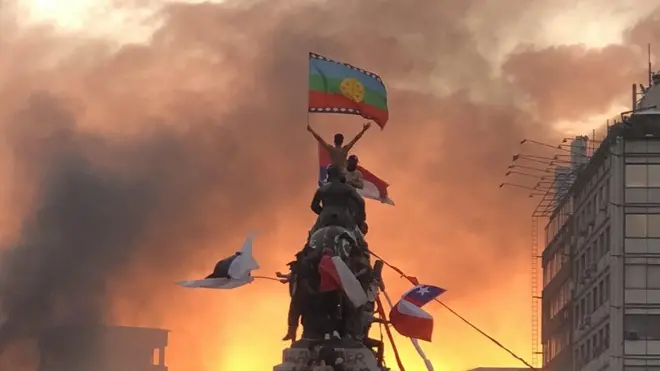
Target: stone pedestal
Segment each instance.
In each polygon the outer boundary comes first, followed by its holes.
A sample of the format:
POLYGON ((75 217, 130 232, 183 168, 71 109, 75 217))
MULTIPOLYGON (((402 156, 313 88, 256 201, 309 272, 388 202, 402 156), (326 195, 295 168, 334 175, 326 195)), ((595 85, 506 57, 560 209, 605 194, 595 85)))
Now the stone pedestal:
MULTIPOLYGON (((381 371, 377 364, 377 361, 372 351, 364 347, 342 347, 341 345, 334 348, 341 354, 344 361, 343 364, 346 371, 381 371)), ((284 349, 283 354, 283 363, 274 367, 272 371, 311 371, 307 365, 310 357, 310 351, 305 347, 300 344, 295 344, 290 348, 284 349)))

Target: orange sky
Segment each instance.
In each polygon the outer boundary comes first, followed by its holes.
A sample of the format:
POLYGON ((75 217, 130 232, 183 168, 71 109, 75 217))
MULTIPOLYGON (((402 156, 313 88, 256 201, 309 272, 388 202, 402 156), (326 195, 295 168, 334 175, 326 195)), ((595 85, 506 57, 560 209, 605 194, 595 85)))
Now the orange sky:
MULTIPOLYGON (((124 44, 127 29, 116 28, 116 33, 92 33, 92 29, 63 29, 48 23, 25 23, 7 10, 0 34, 0 163, 6 177, 0 186, 3 207, 2 242, 7 252, 0 282, 0 307, 10 326, 0 329, 0 346, 10 345, 0 362, 34 363, 30 345, 22 340, 37 328, 76 319, 171 329, 168 365, 172 371, 267 370, 280 361, 289 292, 282 284, 265 281, 228 292, 180 289, 174 282, 207 274, 218 259, 237 249, 248 231, 260 231, 254 247, 264 276, 281 269, 302 246, 315 217, 308 208, 316 180, 316 145, 306 130, 306 54, 311 50, 379 72, 389 88, 391 119, 384 131, 373 128, 355 149, 364 165, 390 182, 394 208, 369 202, 370 246, 393 264, 426 282, 448 288, 443 301, 528 360, 531 356, 529 270, 530 214, 535 202, 522 194, 497 190, 506 168, 522 137, 552 142, 564 136, 552 129, 558 122, 583 122, 628 105, 630 82, 644 82, 645 42, 660 42, 656 13, 637 14, 612 2, 598 9, 617 32, 580 34, 578 25, 593 21, 587 8, 576 12, 571 1, 500 1, 497 10, 478 0, 417 2, 415 7, 398 0, 266 1, 193 4, 117 0, 104 2, 105 6, 131 13, 157 9, 147 21, 153 32, 147 42, 124 44), (565 14, 566 26, 558 34, 555 14, 565 14), (565 35, 574 28, 576 45, 565 35)), ((428 307, 436 321, 434 342, 423 346, 438 371, 456 371, 479 366, 519 366, 517 362, 436 304, 428 307)), ((313 116, 310 122, 329 138, 334 132, 357 133, 363 121, 354 116, 313 116)), ((397 339, 410 371, 424 367, 407 339, 397 339)), ((385 276, 388 292, 395 298, 409 286, 389 270, 385 276)))

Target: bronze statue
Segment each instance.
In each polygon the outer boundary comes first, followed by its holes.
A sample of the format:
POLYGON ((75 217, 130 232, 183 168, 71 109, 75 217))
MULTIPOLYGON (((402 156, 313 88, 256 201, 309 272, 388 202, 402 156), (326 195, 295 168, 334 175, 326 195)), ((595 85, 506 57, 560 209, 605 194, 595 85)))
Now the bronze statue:
POLYGON ((316 223, 312 229, 312 233, 323 227, 332 226, 339 226, 351 230, 353 230, 365 223, 366 219, 365 201, 357 192, 354 188, 346 184, 339 168, 331 164, 328 168, 328 182, 317 189, 311 204, 311 208, 318 216, 316 223))

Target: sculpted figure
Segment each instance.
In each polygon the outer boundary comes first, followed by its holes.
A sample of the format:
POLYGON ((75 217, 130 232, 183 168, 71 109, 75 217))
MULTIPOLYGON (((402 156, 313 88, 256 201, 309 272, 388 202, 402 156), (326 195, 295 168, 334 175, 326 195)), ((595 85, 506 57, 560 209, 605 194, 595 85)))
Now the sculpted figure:
POLYGON ((340 226, 349 230, 355 230, 357 226, 364 224, 366 219, 365 201, 357 192, 354 188, 346 184, 339 168, 332 165, 328 167, 328 182, 317 189, 311 204, 311 208, 318 216, 316 223, 312 229, 312 233, 321 228, 329 226, 340 226))

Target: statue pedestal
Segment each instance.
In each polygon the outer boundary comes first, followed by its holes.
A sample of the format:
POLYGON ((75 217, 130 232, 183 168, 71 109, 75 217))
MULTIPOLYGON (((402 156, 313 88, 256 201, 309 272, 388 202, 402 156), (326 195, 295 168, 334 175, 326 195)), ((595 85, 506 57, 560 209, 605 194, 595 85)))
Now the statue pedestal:
MULTIPOLYGON (((353 344, 346 344, 346 346, 339 344, 333 348, 341 354, 344 361, 343 365, 346 371, 381 371, 382 369, 378 367, 376 358, 372 351, 362 346, 353 346, 353 344)), ((290 348, 284 349, 283 354, 283 362, 273 368, 273 371, 311 371, 307 365, 310 357, 310 352, 305 344, 299 344, 304 341, 294 344, 290 348)))

